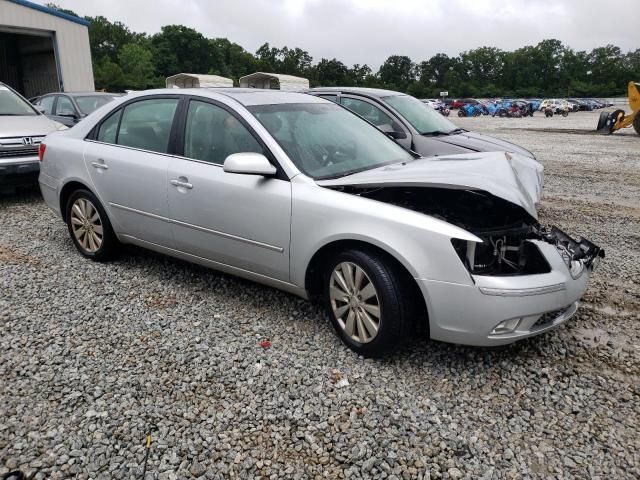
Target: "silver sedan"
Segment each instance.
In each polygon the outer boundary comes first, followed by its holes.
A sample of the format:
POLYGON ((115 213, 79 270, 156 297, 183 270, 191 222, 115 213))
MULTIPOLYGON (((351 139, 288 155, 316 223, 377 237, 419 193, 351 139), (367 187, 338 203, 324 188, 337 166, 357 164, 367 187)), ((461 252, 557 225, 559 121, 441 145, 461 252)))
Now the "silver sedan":
POLYGON ((574 239, 557 229, 539 225, 536 210, 542 168, 530 158, 500 151, 424 158, 405 150, 360 117, 329 101, 301 93, 237 89, 149 90, 122 98, 99 109, 70 130, 49 135, 41 148, 40 186, 46 202, 67 224, 71 239, 82 255, 101 262, 112 257, 120 243, 134 244, 279 288, 324 304, 341 339, 357 353, 377 357, 398 348, 402 341, 421 331, 438 340, 475 345, 501 345, 560 326, 574 314, 593 267, 604 252, 586 239, 574 239))

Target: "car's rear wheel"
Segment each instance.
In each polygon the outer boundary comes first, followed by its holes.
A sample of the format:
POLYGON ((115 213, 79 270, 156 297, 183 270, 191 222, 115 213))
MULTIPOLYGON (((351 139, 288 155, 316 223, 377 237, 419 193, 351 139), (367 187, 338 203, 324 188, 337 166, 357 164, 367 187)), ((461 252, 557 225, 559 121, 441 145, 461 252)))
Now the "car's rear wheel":
POLYGON ((72 241, 81 254, 96 261, 105 261, 112 257, 117 243, 117 239, 104 209, 94 194, 87 190, 81 189, 72 193, 67 201, 66 214, 67 225, 72 241))
POLYGON ((406 281, 399 269, 387 259, 374 253, 357 250, 348 250, 335 256, 328 262, 324 280, 324 302, 336 331, 346 345, 357 353, 367 357, 379 357, 395 350, 411 329, 414 299, 401 296, 413 290, 406 287, 406 281))

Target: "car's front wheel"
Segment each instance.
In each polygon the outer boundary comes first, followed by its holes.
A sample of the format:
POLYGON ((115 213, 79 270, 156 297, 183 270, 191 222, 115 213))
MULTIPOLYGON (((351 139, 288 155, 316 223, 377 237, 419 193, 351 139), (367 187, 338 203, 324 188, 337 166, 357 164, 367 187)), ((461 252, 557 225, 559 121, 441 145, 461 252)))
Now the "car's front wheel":
POLYGON ((394 350, 407 336, 412 327, 413 299, 408 296, 412 289, 407 287, 406 280, 399 269, 383 256, 368 251, 348 250, 335 256, 328 263, 324 281, 324 302, 336 331, 346 345, 357 353, 367 357, 380 357, 394 350))
POLYGON ((86 257, 99 261, 104 261, 111 258, 117 243, 117 239, 104 209, 94 194, 87 190, 81 189, 72 193, 67 201, 66 212, 66 221, 71 238, 79 252, 86 257))

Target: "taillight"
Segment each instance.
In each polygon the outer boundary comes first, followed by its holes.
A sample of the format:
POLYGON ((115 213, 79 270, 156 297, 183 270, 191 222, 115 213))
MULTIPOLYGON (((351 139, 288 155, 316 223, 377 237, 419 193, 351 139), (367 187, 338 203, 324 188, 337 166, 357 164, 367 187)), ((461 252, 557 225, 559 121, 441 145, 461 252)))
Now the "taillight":
POLYGON ((40 143, 38 151, 39 161, 42 162, 43 160, 44 154, 46 149, 46 145, 44 143, 40 143))

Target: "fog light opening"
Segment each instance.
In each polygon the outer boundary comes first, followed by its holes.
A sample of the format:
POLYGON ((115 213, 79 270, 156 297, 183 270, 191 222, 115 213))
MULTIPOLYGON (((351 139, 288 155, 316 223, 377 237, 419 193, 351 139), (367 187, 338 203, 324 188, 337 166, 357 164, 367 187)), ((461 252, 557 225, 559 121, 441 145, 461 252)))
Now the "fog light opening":
POLYGON ((516 330, 522 318, 516 318, 514 319, 506 320, 501 322, 493 329, 491 333, 497 335, 511 333, 516 330))

